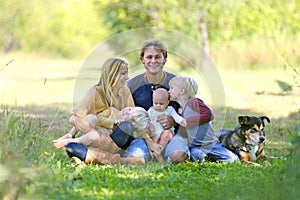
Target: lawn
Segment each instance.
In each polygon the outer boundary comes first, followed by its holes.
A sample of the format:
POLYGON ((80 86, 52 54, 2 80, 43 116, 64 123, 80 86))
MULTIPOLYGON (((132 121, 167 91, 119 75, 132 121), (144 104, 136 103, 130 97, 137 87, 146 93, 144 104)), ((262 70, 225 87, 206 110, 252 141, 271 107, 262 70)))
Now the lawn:
MULTIPOLYGON (((201 74, 192 68, 178 73, 184 75, 191 75, 197 79, 200 87, 198 96, 214 108, 217 119, 224 119, 223 128, 232 128, 237 124, 237 115, 249 115, 268 116, 272 122, 266 126, 267 140, 266 144, 267 162, 262 163, 264 167, 256 168, 238 163, 229 164, 225 163, 186 163, 176 164, 151 162, 144 166, 113 165, 109 166, 93 165, 85 165, 73 166, 63 150, 56 150, 50 142, 70 129, 68 122, 68 115, 74 104, 73 95, 83 60, 57 60, 42 58, 35 55, 12 54, 1 57, 0 74, 0 123, 1 133, 0 196, 3 197, 5 191, 12 190, 20 185, 20 199, 164 199, 297 199, 300 193, 296 190, 300 179, 298 152, 291 151, 299 145, 299 140, 295 135, 300 116, 300 108, 299 101, 300 93, 297 75, 295 69, 285 68, 261 68, 237 70, 229 69, 218 69, 224 90, 225 104, 221 111, 214 107, 214 95, 210 85, 202 79, 201 74), (294 152, 294 156, 289 155, 294 152)), ((99 75, 93 68, 88 81, 96 83, 99 75)))

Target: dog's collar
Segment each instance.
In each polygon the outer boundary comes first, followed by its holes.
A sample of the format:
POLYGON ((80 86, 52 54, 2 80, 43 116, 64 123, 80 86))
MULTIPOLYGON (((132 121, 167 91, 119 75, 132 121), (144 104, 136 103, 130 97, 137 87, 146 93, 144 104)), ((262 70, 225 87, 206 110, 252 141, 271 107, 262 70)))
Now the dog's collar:
MULTIPOLYGON (((247 152, 251 152, 249 151, 253 148, 251 147, 255 147, 257 145, 245 144, 245 146, 243 146, 240 150, 247 152)), ((263 149, 262 149, 259 151, 255 152, 256 157, 262 153, 263 149)))
POLYGON ((242 150, 240 151, 249 152, 250 150, 250 148, 246 146, 244 146, 240 148, 239 151, 242 150))
POLYGON ((256 146, 257 144, 255 144, 254 142, 253 143, 249 143, 247 141, 245 142, 245 146, 256 146), (253 143, 254 143, 254 144, 253 143))
POLYGON ((246 143, 245 146, 244 146, 241 148, 239 149, 246 152, 251 152, 249 151, 254 148, 251 148, 255 146, 256 145, 253 145, 246 143))

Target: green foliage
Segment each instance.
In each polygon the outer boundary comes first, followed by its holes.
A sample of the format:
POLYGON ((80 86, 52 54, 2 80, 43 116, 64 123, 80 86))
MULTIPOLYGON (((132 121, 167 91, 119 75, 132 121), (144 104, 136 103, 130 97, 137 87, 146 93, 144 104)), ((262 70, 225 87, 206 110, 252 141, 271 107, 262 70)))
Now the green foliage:
POLYGON ((16 48, 28 51, 33 51, 50 56, 75 57, 87 52, 95 45, 101 42, 110 35, 135 28, 154 27, 180 31, 200 43, 202 39, 199 24, 200 19, 206 22, 210 44, 215 44, 238 40, 248 40, 254 37, 262 38, 272 44, 278 44, 287 38, 296 37, 300 27, 299 1, 271 0, 236 1, 232 0, 226 1, 215 0, 211 1, 204 1, 194 0, 188 1, 180 0, 174 1, 170 0, 154 2, 149 0, 130 1, 126 0, 101 0, 75 1, 71 0, 63 1, 44 1, 30 0, 26 1, 18 0, 0 0, 2 11, 0 15, 0 46, 9 50, 16 48))
MULTIPOLYGON (((206 22, 211 56, 220 67, 247 68, 252 68, 256 66, 279 67, 289 65, 295 66, 299 62, 298 55, 299 32, 300 22, 299 1, 271 0, 261 1, 257 0, 251 1, 222 1, 218 0, 210 1, 200 1, 196 0, 186 1, 181 0, 173 1, 156 2, 139 0, 134 2, 126 0, 122 1, 116 0, 104 1, 94 0, 95 8, 98 12, 99 17, 103 19, 106 25, 111 31, 111 33, 118 33, 132 29, 150 27, 156 27, 169 30, 175 30, 186 35, 198 43, 202 44, 202 38, 199 23, 200 20, 206 22)), ((119 49, 119 45, 112 44, 111 47, 117 51, 119 49)), ((178 61, 178 65, 185 65, 178 61)))
POLYGON ((12 190, 12 186, 8 186, 8 184, 12 185, 17 188, 21 185, 28 183, 28 181, 33 181, 37 174, 35 168, 35 166, 39 157, 37 150, 39 149, 39 145, 40 129, 37 127, 33 127, 32 120, 24 117, 8 110, 9 109, 4 109, 4 111, 1 111, 0 138, 1 147, 0 162, 0 171, 2 175, 0 178, 0 183, 6 187, 0 187, 0 192, 1 194, 5 193, 10 190, 12 190))
POLYGON ((283 33, 296 34, 299 30, 300 23, 299 1, 288 1, 282 0, 276 1, 272 0, 262 1, 222 1, 218 0, 210 1, 201 1, 193 0, 188 2, 183 0, 158 2, 154 5, 152 1, 143 1, 141 0, 133 2, 128 0, 123 1, 115 0, 110 1, 94 1, 101 15, 104 16, 105 23, 115 32, 120 32, 134 28, 153 27, 157 27, 178 30, 188 35, 197 41, 200 41, 199 36, 199 22, 200 18, 206 22, 208 27, 209 37, 212 42, 240 39, 245 39, 257 34, 266 38, 275 36, 278 32, 283 33))
POLYGON ((296 157, 300 152, 300 124, 297 124, 294 129, 292 133, 289 136, 292 143, 292 145, 293 155, 294 153, 296 157))
POLYGON ((275 1, 271 0, 267 1, 256 1, 215 1, 219 3, 212 4, 211 1, 208 6, 208 24, 209 30, 214 30, 216 36, 215 39, 225 40, 242 39, 248 38, 255 34, 259 34, 262 38, 273 38, 278 32, 286 34, 287 33, 296 33, 299 29, 299 24, 296 20, 300 17, 299 13, 292 15, 288 14, 297 12, 299 1, 290 1, 288 2, 283 0, 275 1))
POLYGON ((37 138, 40 129, 36 129, 33 131, 32 123, 32 119, 26 119, 22 116, 18 116, 13 112, 7 110, 3 111, 2 116, 4 120, 1 120, 1 135, 0 139, 1 143, 1 155, 0 160, 3 164, 5 161, 14 162, 17 166, 22 165, 27 166, 25 165, 30 164, 35 161, 30 157, 33 157, 34 150, 36 145, 38 145, 36 136, 37 138), (14 161, 19 161, 24 157, 26 162, 19 163, 14 161), (23 156, 28 156, 28 158, 23 156))
MULTIPOLYGON (((42 1, 32 0, 26 1, 14 0, 10 1, 0 0, 0 4, 4 5, 0 16, 0 24, 5 27, 0 29, 0 38, 5 38, 8 32, 19 44, 22 50, 35 52, 49 56, 57 56, 69 58, 79 56, 83 53, 90 51, 90 49, 104 38, 107 37, 108 30, 104 29, 100 18, 97 18, 92 6, 91 1, 51 1, 42 1)), ((5 39, 0 42, 0 46, 4 45, 6 41, 5 39)))
POLYGON ((12 48, 17 48, 19 45, 18 37, 20 36, 19 34, 24 31, 27 17, 29 15, 29 11, 25 1, 18 0, 12 0, 10 1, 0 0, 0 5, 1 9, 0 16, 0 47, 4 47, 0 50, 9 51, 11 47, 12 48))

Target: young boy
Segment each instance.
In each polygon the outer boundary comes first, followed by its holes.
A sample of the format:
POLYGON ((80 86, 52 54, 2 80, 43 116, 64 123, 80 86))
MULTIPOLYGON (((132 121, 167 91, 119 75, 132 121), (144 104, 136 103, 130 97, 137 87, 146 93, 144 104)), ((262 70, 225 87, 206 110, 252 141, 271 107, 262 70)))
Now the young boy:
MULTIPOLYGON (((170 100, 170 96, 167 90, 163 88, 157 88, 153 93, 153 106, 149 108, 148 112, 150 119, 151 125, 153 125, 150 129, 151 133, 150 135, 153 141, 161 145, 162 152, 163 151, 168 143, 172 138, 174 133, 174 127, 168 130, 164 130, 164 129, 158 121, 158 116, 164 114, 171 116, 172 116, 176 123, 180 124, 180 125, 185 127, 187 121, 183 118, 177 113, 173 107, 169 106, 168 107, 170 100)), ((158 155, 154 154, 154 155, 158 161, 162 161, 162 155, 160 154, 158 155)))
POLYGON ((188 145, 191 155, 190 161, 198 161, 201 163, 203 163, 207 157, 212 161, 225 161, 232 162, 239 159, 236 155, 224 147, 219 141, 211 125, 211 121, 214 119, 213 114, 210 108, 199 98, 195 97, 197 93, 198 89, 198 85, 194 79, 190 77, 177 76, 171 79, 169 83, 170 89, 169 91, 170 95, 170 99, 176 101, 180 104, 183 109, 182 115, 186 120, 186 128, 180 128, 179 131, 182 135, 186 134, 188 139, 188 145))

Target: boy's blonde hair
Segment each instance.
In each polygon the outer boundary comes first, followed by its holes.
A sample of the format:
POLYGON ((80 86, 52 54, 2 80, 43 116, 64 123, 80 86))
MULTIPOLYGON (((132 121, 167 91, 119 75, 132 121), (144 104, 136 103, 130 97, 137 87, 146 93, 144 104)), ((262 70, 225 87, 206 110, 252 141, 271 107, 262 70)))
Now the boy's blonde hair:
POLYGON ((177 77, 173 77, 169 82, 169 85, 176 85, 178 88, 183 89, 184 89, 188 98, 195 97, 197 93, 198 89, 198 85, 196 81, 191 77, 183 76, 175 76, 177 77))
POLYGON ((135 107, 135 111, 132 116, 132 120, 131 121, 135 131, 138 132, 143 131, 148 128, 150 121, 150 119, 148 113, 144 108, 140 107, 135 107))

